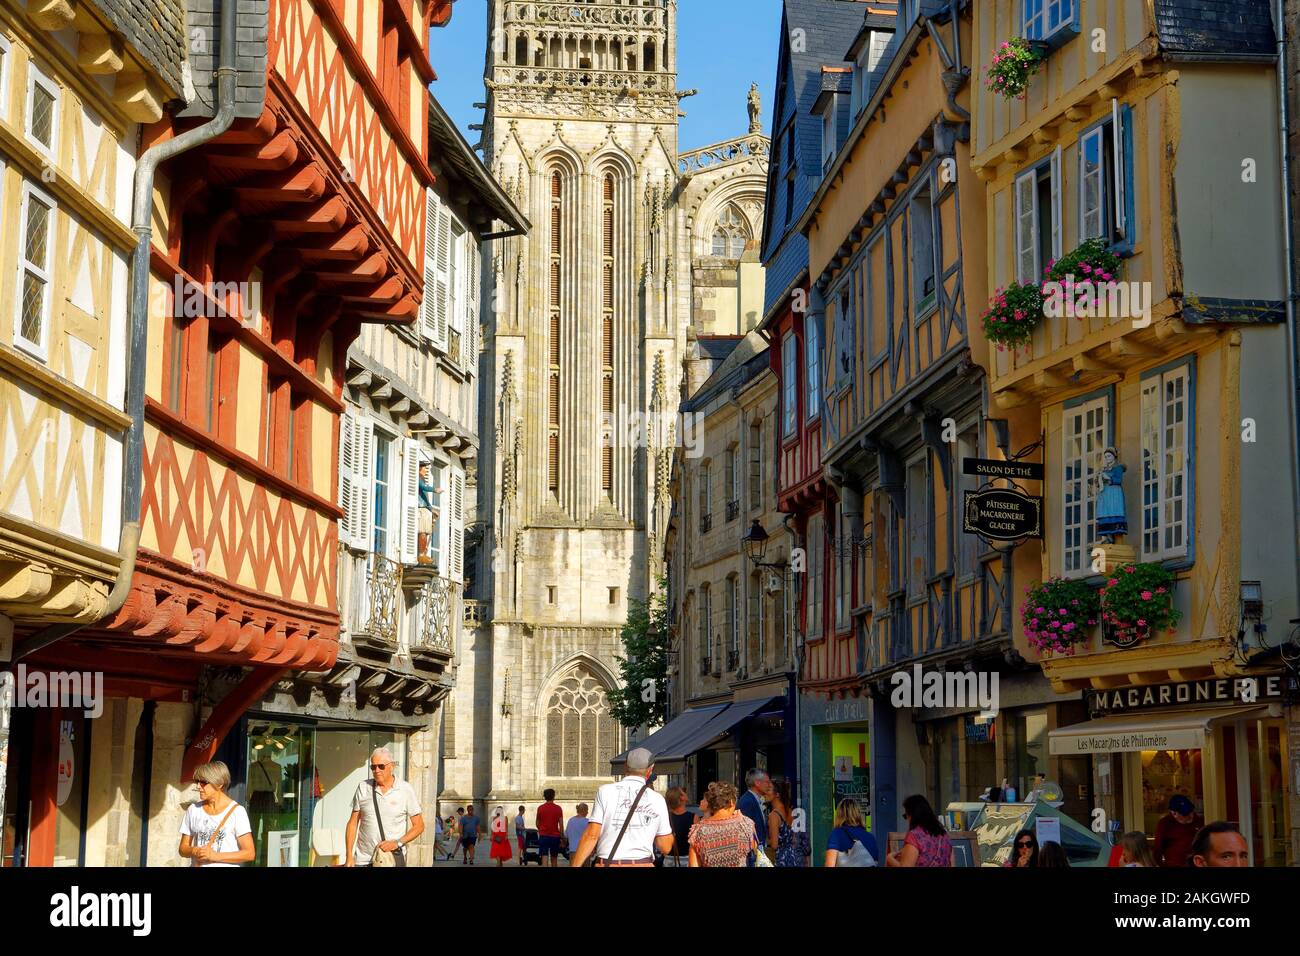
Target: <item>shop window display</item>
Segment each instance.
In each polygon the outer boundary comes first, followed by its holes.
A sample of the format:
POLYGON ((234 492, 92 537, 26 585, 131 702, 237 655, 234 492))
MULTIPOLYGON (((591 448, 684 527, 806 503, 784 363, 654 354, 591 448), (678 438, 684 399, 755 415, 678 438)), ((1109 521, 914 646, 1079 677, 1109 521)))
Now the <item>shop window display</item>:
POLYGON ((1192 800, 1197 815, 1204 816, 1204 798, 1202 776, 1202 752, 1198 749, 1142 751, 1140 755, 1143 810, 1143 830, 1149 834, 1154 834, 1158 821, 1168 812, 1169 800, 1176 794, 1182 794, 1192 800))

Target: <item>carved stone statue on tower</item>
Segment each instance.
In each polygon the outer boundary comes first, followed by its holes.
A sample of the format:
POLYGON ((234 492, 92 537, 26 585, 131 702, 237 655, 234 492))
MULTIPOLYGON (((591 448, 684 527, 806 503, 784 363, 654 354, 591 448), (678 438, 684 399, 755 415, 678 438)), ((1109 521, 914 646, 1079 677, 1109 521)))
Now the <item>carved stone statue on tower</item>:
POLYGON ((761 96, 757 83, 752 83, 748 96, 749 134, 758 134, 762 132, 761 121, 761 96))

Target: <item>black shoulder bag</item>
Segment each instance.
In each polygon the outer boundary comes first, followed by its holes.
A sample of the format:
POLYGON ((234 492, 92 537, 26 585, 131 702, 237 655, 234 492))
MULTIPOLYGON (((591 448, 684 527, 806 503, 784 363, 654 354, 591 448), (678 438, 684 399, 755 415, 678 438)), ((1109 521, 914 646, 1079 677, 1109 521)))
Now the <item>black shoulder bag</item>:
MULTIPOLYGON (((613 861, 626 831, 643 795, 650 785, 650 780, 647 778, 632 804, 607 859, 613 861)), ((584 867, 596 865, 597 853, 594 847, 591 855, 585 863, 584 867)))
MULTIPOLYGON (((381 842, 386 842, 387 840, 377 799, 377 787, 372 782, 372 798, 376 815, 376 821, 380 832, 381 842)), ((392 852, 393 860, 394 867, 406 867, 406 862, 404 854, 404 848, 400 845, 392 852)))

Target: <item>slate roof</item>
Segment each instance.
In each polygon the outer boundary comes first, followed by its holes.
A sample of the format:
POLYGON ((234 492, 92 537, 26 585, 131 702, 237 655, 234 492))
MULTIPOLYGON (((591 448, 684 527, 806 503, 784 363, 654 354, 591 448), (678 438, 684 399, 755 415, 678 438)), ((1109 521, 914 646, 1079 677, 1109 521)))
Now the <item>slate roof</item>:
POLYGON ((185 6, 183 0, 93 0, 94 4, 125 41, 158 75, 168 86, 173 97, 179 98, 183 94, 182 66, 186 59, 185 6))
POLYGON ((1248 59, 1271 58, 1277 54, 1276 39, 1268 0, 1154 0, 1157 37, 1164 52, 1217 59, 1248 59))
POLYGON ((757 330, 752 330, 743 336, 726 337, 730 350, 723 362, 714 369, 707 380, 687 399, 680 404, 679 410, 685 412, 697 411, 722 392, 746 384, 769 369, 768 342, 757 330))
POLYGON ((813 194, 820 170, 821 122, 811 111, 822 89, 822 66, 852 66, 844 58, 849 41, 857 34, 867 12, 869 0, 784 0, 778 68, 777 89, 785 79, 787 88, 774 107, 771 133, 773 158, 770 168, 762 251, 766 272, 765 314, 807 264, 807 239, 792 228, 813 194), (795 119, 795 163, 796 171, 793 208, 787 216, 785 208, 785 144, 780 135, 793 115, 795 119), (803 42, 797 51, 789 40, 797 29, 803 42))

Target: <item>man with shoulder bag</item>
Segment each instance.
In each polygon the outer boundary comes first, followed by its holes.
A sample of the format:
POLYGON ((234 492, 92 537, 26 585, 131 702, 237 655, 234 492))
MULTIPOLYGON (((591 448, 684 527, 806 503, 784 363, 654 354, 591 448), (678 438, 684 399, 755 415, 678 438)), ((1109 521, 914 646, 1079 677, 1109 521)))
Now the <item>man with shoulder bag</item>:
POLYGON ((601 786, 597 792, 593 808, 571 864, 576 867, 591 865, 606 867, 653 867, 655 849, 665 855, 672 853, 673 835, 665 798, 650 787, 653 776, 653 755, 646 748, 635 748, 628 753, 626 764, 627 774, 622 780, 601 786))
POLYGON ((345 844, 346 856, 345 866, 407 866, 405 848, 423 833, 424 827, 420 806, 413 786, 408 782, 395 780, 395 762, 388 748, 377 748, 370 757, 371 779, 361 782, 353 799, 352 813, 347 824, 345 844))

